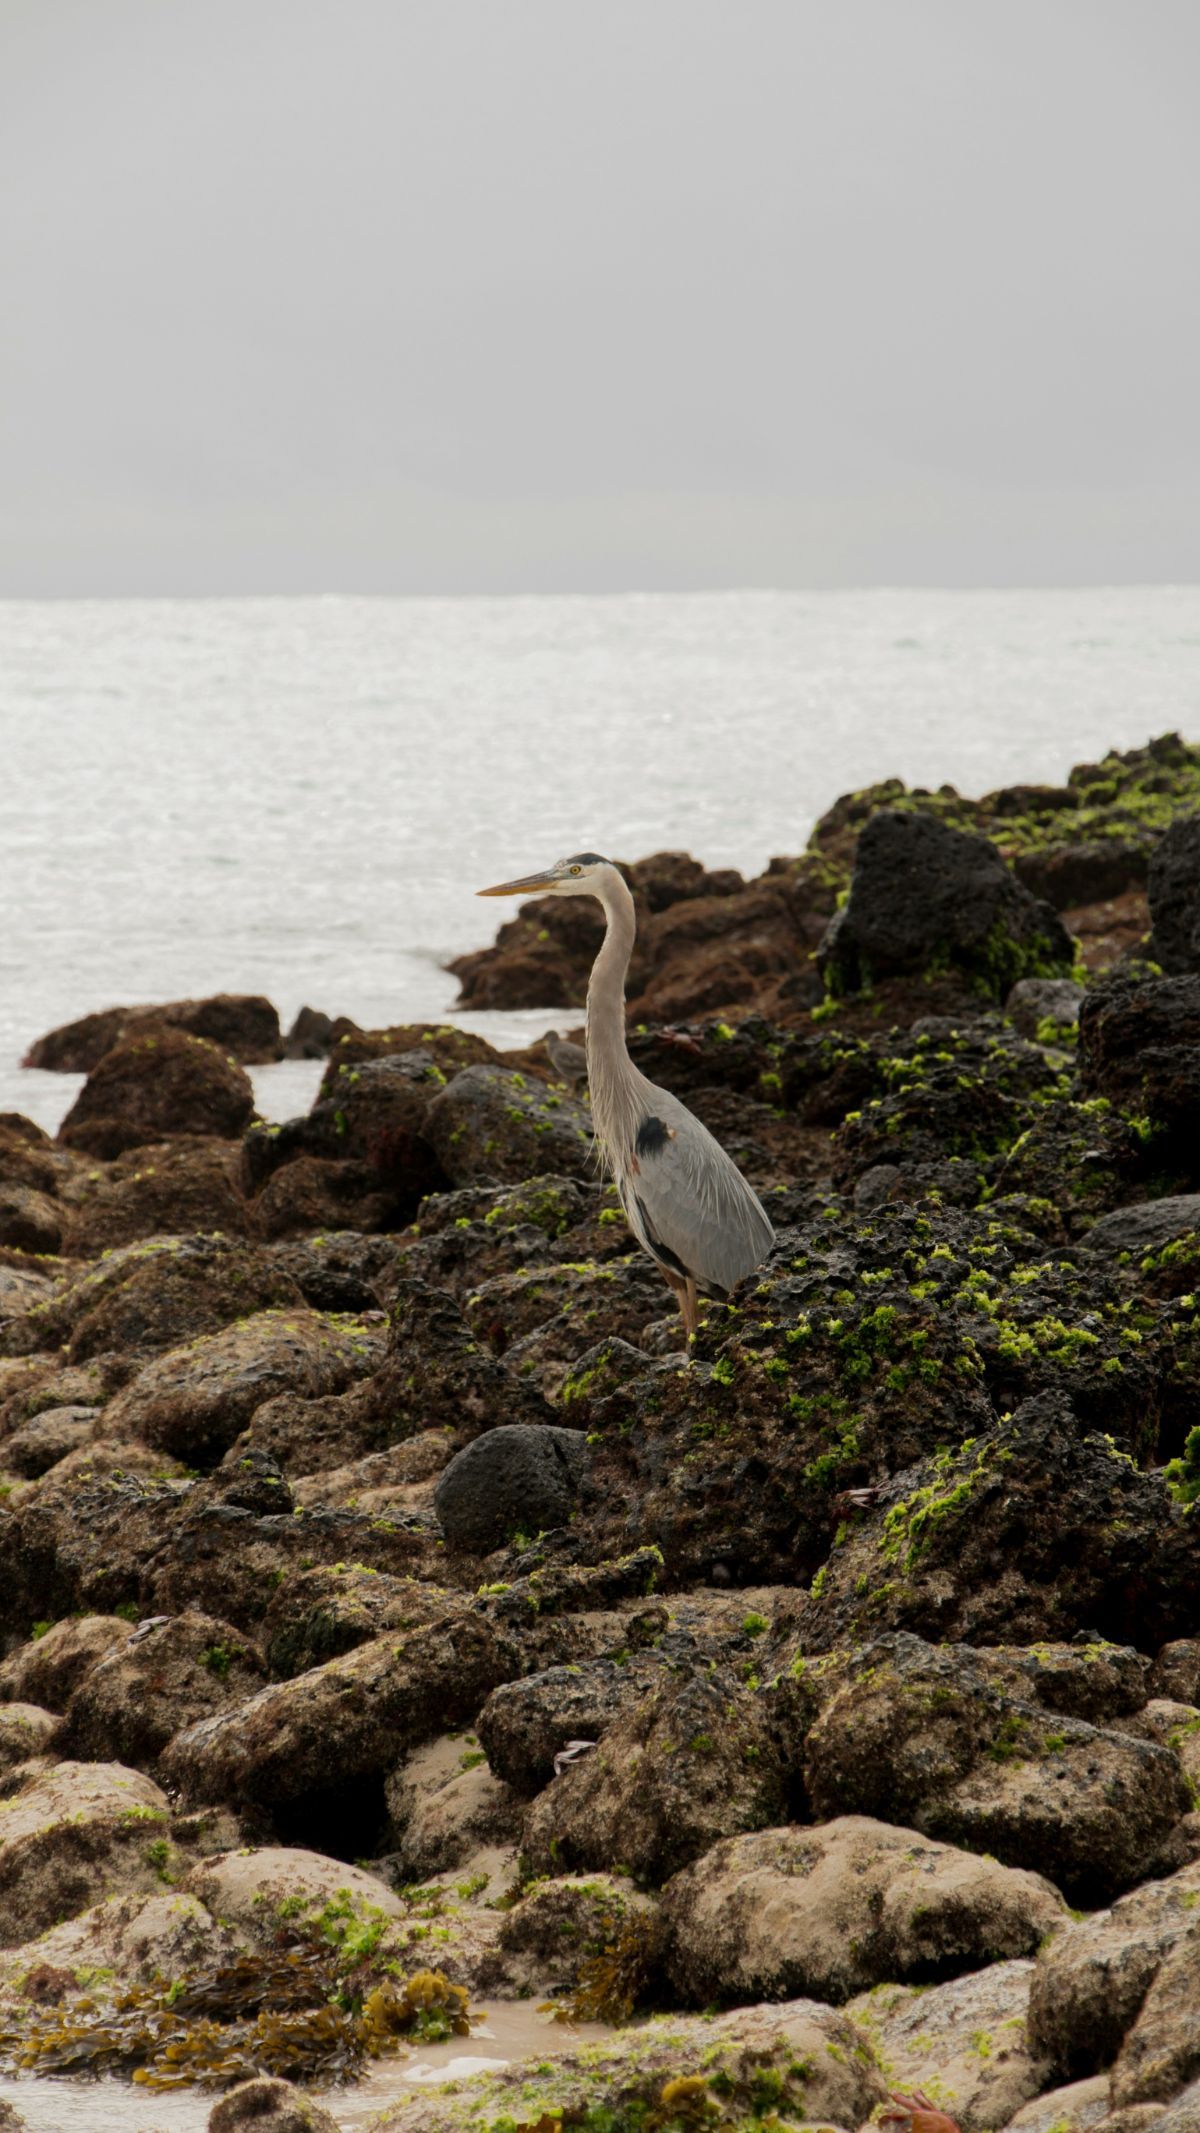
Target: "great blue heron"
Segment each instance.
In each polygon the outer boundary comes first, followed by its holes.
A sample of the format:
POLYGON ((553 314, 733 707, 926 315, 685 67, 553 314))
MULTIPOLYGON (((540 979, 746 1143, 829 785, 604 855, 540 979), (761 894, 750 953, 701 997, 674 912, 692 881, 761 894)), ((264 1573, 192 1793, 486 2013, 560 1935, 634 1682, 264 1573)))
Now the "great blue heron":
POLYGON ((624 986, 635 936, 634 901, 617 867, 596 853, 581 853, 546 870, 481 890, 479 895, 590 895, 602 902, 607 930, 592 971, 587 994, 586 1057, 595 1131, 633 1234, 659 1267, 677 1299, 689 1337, 696 1329, 697 1291, 722 1296, 765 1259, 775 1232, 760 1202, 722 1146, 675 1096, 651 1082, 635 1068, 627 1052, 624 1021, 624 986))

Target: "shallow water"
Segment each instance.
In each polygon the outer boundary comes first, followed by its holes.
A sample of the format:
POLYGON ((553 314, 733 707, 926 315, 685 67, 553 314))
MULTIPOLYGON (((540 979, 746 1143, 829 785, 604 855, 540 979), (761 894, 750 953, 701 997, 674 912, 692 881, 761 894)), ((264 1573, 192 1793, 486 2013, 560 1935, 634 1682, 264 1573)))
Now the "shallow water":
MULTIPOLYGON (((473 889, 584 847, 627 858, 684 845, 711 864, 758 870, 772 853, 799 851, 815 818, 840 791, 890 774, 976 793, 1010 780, 1060 779, 1073 762, 1176 726, 1200 731, 1200 589, 1162 587, 1050 592, 895 591, 489 600, 318 599, 0 603, 0 1109, 21 1108, 53 1128, 71 1099, 66 1081, 21 1073, 20 1054, 46 1028, 101 1006, 231 991, 266 991, 288 1021, 303 1002, 371 1024, 445 1016, 457 993, 443 960, 488 940, 502 911, 475 903, 473 889)), ((472 1017, 485 1034, 515 1044, 551 1017, 472 1017)), ((265 1101, 284 1111, 282 1079, 265 1101)))
MULTIPOLYGON (((342 2133, 364 2133, 377 2113, 421 2084, 469 2075, 525 2058, 545 2059, 608 2034, 599 2024, 563 2025, 540 2013, 529 2003, 480 2003, 471 2036, 423 2046, 406 2055, 376 2062, 366 2080, 349 2088, 308 2090, 332 2113, 342 2133)), ((126 2083, 20 2080, 0 2078, 0 2098, 11 2102, 24 2116, 31 2133, 204 2133, 216 2092, 193 2090, 155 2094, 126 2083)))

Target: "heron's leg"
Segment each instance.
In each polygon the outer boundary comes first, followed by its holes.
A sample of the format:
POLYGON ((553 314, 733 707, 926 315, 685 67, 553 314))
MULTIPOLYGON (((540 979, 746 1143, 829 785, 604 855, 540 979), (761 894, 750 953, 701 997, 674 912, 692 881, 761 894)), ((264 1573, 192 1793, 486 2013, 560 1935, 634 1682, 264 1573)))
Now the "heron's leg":
POLYGON ((697 1331, 697 1298, 695 1281, 688 1277, 681 1277, 660 1266, 661 1271, 677 1302, 683 1321, 686 1340, 697 1331))

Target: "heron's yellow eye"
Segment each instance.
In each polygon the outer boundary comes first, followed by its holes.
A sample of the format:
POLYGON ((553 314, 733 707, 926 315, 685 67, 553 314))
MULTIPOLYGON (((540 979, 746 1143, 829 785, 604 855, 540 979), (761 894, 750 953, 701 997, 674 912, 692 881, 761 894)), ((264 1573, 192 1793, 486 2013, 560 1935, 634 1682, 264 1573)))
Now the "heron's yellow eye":
POLYGON ((571 875, 579 875, 583 869, 578 865, 573 865, 570 869, 571 875))

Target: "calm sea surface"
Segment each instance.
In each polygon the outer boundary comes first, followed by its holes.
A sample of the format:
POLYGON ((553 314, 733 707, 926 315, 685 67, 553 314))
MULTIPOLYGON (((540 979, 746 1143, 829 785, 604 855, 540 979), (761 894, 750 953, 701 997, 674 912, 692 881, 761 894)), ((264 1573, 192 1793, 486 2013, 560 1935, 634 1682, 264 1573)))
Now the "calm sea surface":
MULTIPOLYGON (((499 908, 475 903, 474 888, 586 847, 629 859, 671 845, 746 871, 801 848, 816 817, 840 791, 886 775, 978 792, 1010 779, 1059 779, 1074 762, 1175 726, 1200 737, 1200 587, 1034 593, 874 592, 482 600, 318 599, 0 603, 0 1103, 56 1126, 77 1084, 19 1070, 22 1049, 48 1026, 101 1006, 236 990, 268 992, 287 1021, 303 1002, 372 1023, 447 1015, 456 993, 443 959, 490 939, 499 908)), ((258 1079, 261 1103, 276 1116, 307 1103, 314 1076, 305 1067, 270 1069, 258 1079)), ((546 1016, 469 1017, 485 1033, 514 1041, 546 1016)))

